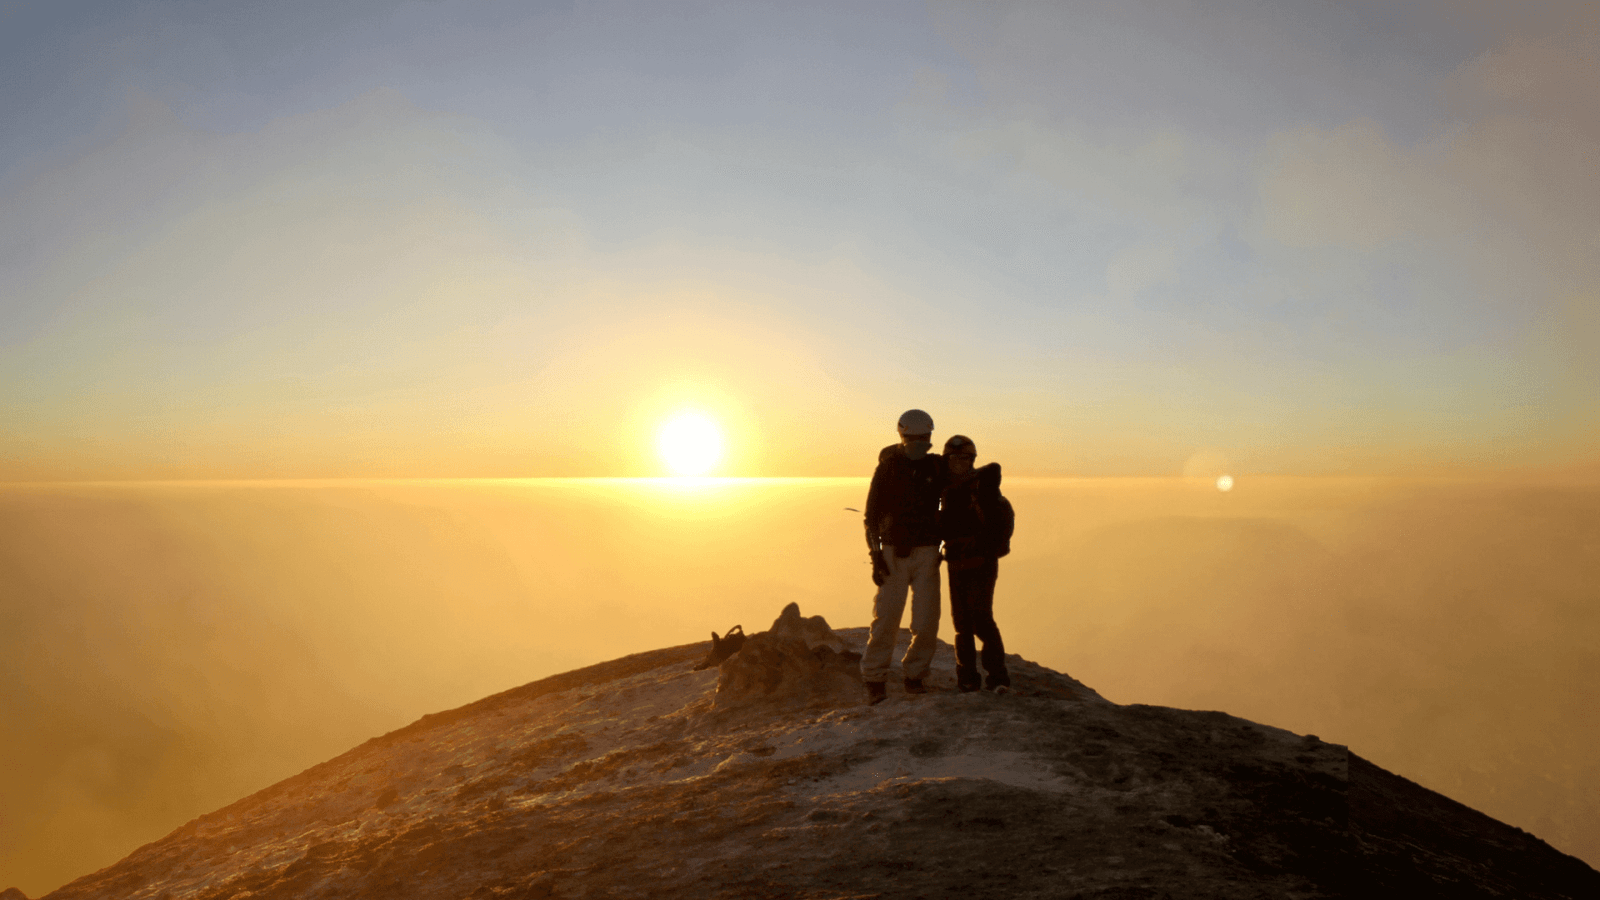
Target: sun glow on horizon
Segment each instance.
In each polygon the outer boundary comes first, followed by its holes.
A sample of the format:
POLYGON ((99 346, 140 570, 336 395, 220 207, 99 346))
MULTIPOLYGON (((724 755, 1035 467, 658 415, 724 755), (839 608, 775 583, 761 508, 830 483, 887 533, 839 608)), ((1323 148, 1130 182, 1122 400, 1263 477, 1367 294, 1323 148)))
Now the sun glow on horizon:
POLYGON ((721 429, 712 418, 696 410, 686 410, 675 414, 659 430, 657 440, 658 451, 668 470, 676 477, 694 477, 705 476, 722 460, 724 443, 721 429))

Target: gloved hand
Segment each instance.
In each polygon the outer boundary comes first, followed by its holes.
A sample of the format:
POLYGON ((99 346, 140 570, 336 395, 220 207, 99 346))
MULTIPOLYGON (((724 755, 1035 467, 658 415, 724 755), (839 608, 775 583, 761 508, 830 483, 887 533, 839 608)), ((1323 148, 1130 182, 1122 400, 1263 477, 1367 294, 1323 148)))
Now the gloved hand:
POLYGON ((873 550, 868 552, 872 565, 872 581, 877 586, 882 586, 888 575, 888 566, 881 550, 873 550))

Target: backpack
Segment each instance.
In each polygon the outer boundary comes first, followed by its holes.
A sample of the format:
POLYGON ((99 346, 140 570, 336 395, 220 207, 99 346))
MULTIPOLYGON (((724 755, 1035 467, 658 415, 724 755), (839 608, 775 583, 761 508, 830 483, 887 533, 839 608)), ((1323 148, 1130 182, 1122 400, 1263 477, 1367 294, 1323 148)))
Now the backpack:
POLYGON ((994 551, 996 558, 1007 556, 1010 551, 1010 541, 1014 533, 1015 519, 1014 510, 1008 499, 997 491, 992 500, 986 502, 980 499, 976 506, 977 515, 983 526, 986 542, 994 551))
POLYGON ((715 666, 719 666, 725 660, 735 654, 741 649, 746 637, 743 632, 741 625, 736 625, 720 638, 715 631, 711 632, 712 636, 712 648, 700 662, 694 666, 694 671, 698 671, 715 666))
POLYGON ((1007 556, 1010 551, 1010 541, 1014 531, 1015 519, 1014 510, 1008 499, 999 491, 1002 475, 999 463, 989 463, 973 472, 978 481, 972 492, 972 510, 979 524, 980 544, 996 558, 1007 556))

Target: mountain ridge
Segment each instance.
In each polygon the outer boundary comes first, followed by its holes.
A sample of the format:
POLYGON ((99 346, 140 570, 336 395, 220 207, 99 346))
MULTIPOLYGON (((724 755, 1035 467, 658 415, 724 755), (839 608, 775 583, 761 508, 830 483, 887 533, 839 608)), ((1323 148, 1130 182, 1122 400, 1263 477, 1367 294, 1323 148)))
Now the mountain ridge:
POLYGON ((1019 697, 956 693, 950 648, 941 643, 928 694, 865 707, 852 657, 865 642, 865 628, 835 630, 792 605, 719 667, 695 672, 705 643, 651 650, 555 675, 417 720, 188 823, 113 865, 45 895, 41 900, 322 897, 1024 897, 1327 897, 1400 890, 1413 897, 1600 897, 1600 873, 1522 832, 1377 767, 1342 747, 1217 712, 1113 704, 1066 674, 1008 656, 1019 697))

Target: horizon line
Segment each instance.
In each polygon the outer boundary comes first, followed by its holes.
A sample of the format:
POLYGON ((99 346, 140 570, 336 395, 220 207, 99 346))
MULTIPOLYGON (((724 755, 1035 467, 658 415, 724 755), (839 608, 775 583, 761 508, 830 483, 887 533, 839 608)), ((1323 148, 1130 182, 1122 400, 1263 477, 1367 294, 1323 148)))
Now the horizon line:
MULTIPOLYGON (((415 484, 424 483, 621 482, 685 486, 750 482, 869 481, 871 474, 856 475, 802 476, 410 476, 343 476, 234 478, 145 478, 0 481, 0 489, 16 487, 210 485, 325 485, 351 483, 415 484)), ((1596 482, 1595 477, 1523 472, 1415 474, 1401 473, 1242 473, 1229 473, 1236 484, 1241 481, 1302 479, 1397 481, 1476 481, 1519 482, 1558 481, 1580 483, 1596 482)), ((1149 475, 1007 475, 1007 481, 1170 481, 1213 482, 1217 476, 1189 476, 1181 474, 1149 475)))

